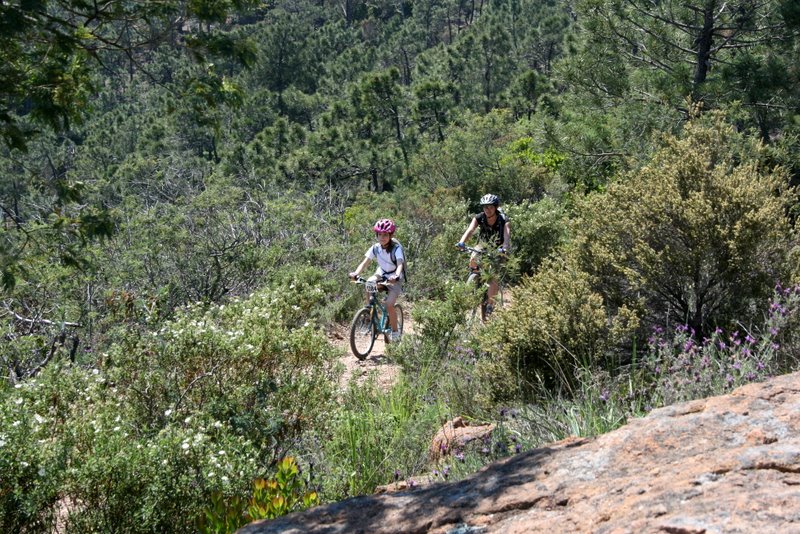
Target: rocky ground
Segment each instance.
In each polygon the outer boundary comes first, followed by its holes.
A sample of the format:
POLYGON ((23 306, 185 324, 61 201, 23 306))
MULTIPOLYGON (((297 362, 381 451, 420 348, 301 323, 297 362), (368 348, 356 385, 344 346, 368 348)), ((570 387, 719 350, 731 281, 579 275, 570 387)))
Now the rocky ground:
POLYGON ((744 532, 800 533, 800 372, 740 388, 729 395, 700 400, 660 409, 615 431, 590 439, 570 439, 523 453, 489 466, 460 482, 430 486, 418 490, 354 498, 276 519, 252 524, 239 531, 243 534, 292 533, 488 533, 492 532, 617 533, 661 532, 678 534, 744 532))

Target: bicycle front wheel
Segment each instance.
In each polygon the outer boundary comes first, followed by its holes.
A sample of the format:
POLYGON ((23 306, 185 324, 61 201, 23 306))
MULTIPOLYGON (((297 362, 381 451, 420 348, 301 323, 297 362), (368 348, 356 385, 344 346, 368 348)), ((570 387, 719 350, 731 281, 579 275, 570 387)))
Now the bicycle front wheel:
POLYGON ((368 356, 373 347, 376 335, 376 331, 371 316, 370 310, 365 308, 357 311, 351 323, 350 332, 350 347, 352 352, 358 359, 363 360, 368 356))
POLYGON ((479 273, 472 272, 467 279, 467 284, 471 286, 476 290, 481 291, 481 301, 478 306, 473 312, 473 317, 479 310, 482 323, 486 321, 488 317, 486 305, 488 305, 488 293, 485 287, 483 286, 479 273))

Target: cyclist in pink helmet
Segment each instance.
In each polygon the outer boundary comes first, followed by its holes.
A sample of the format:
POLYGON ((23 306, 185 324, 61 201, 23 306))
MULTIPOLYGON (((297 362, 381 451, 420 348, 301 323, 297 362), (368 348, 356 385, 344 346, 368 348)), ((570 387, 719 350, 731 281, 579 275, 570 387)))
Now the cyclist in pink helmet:
POLYGON ((370 264, 372 260, 376 260, 378 264, 377 270, 368 280, 373 281, 385 281, 389 283, 389 288, 386 305, 390 325, 392 330, 391 341, 396 342, 400 340, 400 334, 398 330, 396 311, 394 305, 401 292, 404 279, 405 258, 402 245, 393 237, 397 227, 392 219, 380 219, 373 226, 378 241, 364 254, 364 259, 353 272, 349 273, 349 278, 354 279, 370 264))

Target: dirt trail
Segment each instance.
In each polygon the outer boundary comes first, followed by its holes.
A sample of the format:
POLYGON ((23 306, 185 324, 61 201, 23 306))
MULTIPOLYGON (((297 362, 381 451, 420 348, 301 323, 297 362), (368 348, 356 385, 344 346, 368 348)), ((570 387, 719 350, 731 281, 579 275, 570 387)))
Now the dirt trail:
MULTIPOLYGON (((355 377, 361 384, 370 374, 375 373, 378 386, 386 392, 396 381, 401 370, 400 366, 394 363, 386 354, 386 344, 382 335, 377 337, 373 348, 368 357, 361 361, 353 355, 349 346, 349 324, 342 324, 335 327, 329 334, 330 342, 341 349, 344 354, 339 358, 345 369, 340 381, 340 386, 343 391, 350 380, 355 377)), ((404 335, 413 334, 414 326, 411 320, 410 306, 408 302, 401 301, 404 311, 404 335)), ((512 297, 508 288, 504 288, 502 296, 502 307, 508 307, 512 301, 512 297)))
MULTIPOLYGON (((345 368, 340 383, 341 388, 345 389, 349 381, 355 377, 359 383, 364 381, 372 374, 376 374, 376 382, 382 390, 388 390, 398 378, 401 367, 393 362, 386 356, 386 344, 382 335, 377 337, 373 348, 368 357, 363 360, 359 360, 352 353, 349 346, 349 324, 337 326, 329 335, 331 342, 345 352, 340 359, 345 368)), ((404 323, 403 327, 404 335, 413 334, 413 326, 410 319, 410 312, 406 303, 402 303, 404 307, 404 323)))

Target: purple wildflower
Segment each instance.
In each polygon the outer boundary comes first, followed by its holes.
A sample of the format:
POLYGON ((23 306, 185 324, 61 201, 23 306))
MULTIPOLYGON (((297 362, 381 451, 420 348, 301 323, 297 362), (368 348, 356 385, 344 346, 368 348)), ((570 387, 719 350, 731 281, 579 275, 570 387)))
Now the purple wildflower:
POLYGON ((734 378, 732 375, 728 374, 726 374, 725 380, 729 386, 734 383, 734 378))

